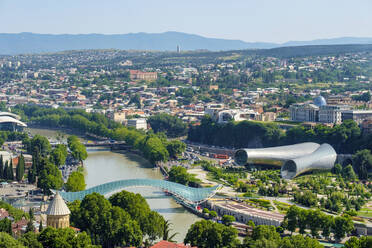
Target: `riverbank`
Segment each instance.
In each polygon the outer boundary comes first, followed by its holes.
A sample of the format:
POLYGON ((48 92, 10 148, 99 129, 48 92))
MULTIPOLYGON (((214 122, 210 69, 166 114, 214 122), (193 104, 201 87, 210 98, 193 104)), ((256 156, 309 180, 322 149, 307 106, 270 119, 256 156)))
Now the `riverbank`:
MULTIPOLYGON (((130 150, 111 151, 110 149, 102 149, 98 147, 87 149, 88 157, 84 162, 86 188, 90 188, 94 186, 118 180, 143 178, 156 179, 164 179, 164 177, 158 168, 156 168, 152 165, 137 152, 130 150)), ((139 188, 126 188, 125 190, 141 194, 147 201, 151 209, 156 211, 162 215, 173 224, 172 227, 174 231, 179 233, 175 239, 178 243, 183 241, 189 227, 194 223, 201 219, 181 205, 171 196, 166 195, 162 190, 145 187, 139 188)), ((59 129, 52 130, 48 129, 32 129, 32 133, 43 135, 50 138, 55 139, 58 132, 62 132, 66 138, 71 135, 68 131, 59 129)))
MULTIPOLYGON (((145 178, 154 179, 164 179, 159 169, 155 168, 142 157, 127 151, 121 151, 120 153, 104 150, 106 151, 94 151, 88 150, 89 155, 84 164, 86 172, 85 180, 88 188, 105 183, 119 180, 145 178)), ((151 209, 156 211, 162 215, 173 224, 174 232, 178 232, 181 233, 175 237, 178 242, 182 242, 190 225, 201 219, 178 203, 172 196, 166 195, 163 191, 156 188, 142 187, 136 187, 134 188, 125 188, 125 190, 140 194, 146 199, 151 209)))

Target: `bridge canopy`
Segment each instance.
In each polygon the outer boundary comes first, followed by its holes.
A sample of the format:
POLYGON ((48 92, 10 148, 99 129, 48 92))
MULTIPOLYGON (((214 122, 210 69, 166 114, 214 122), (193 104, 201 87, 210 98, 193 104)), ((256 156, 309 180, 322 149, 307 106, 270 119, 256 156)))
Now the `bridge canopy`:
POLYGON ((69 192, 59 191, 60 195, 67 201, 81 200, 87 195, 96 192, 105 195, 109 194, 124 188, 131 187, 154 187, 162 189, 170 193, 183 202, 189 204, 198 204, 204 201, 213 196, 216 192, 221 186, 219 185, 213 187, 205 188, 194 188, 182 185, 182 184, 172 182, 163 180, 149 179, 131 179, 127 180, 123 180, 115 181, 95 186, 86 190, 77 192, 69 192))

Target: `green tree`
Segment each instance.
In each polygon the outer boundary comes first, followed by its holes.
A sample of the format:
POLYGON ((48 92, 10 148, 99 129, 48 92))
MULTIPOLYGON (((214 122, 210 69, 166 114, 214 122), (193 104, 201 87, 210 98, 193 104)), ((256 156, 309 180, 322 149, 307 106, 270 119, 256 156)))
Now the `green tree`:
POLYGON ((66 190, 71 192, 75 192, 84 190, 86 186, 84 176, 80 171, 75 171, 70 174, 70 175, 65 186, 66 186, 66 190))
POLYGON ((323 246, 315 239, 313 239, 309 237, 304 237, 301 235, 296 235, 294 236, 284 237, 280 243, 280 248, 322 248, 323 246))
POLYGON ((238 246, 239 242, 237 238, 237 231, 235 228, 221 224, 206 220, 200 220, 202 221, 195 222, 189 229, 187 233, 185 238, 184 243, 189 243, 193 246, 196 246, 200 248, 217 248, 228 247, 232 248, 238 246))
POLYGON ((32 232, 36 231, 35 230, 35 228, 32 220, 28 221, 26 228, 26 229, 25 233, 32 232))
POLYGON ((209 214, 212 218, 216 218, 218 216, 217 212, 212 210, 212 211, 209 212, 209 214))
POLYGON ((308 220, 309 220, 308 216, 310 213, 310 212, 304 209, 300 209, 298 216, 298 222, 299 232, 300 234, 304 234, 306 233, 306 229, 308 225, 308 220))
POLYGON ((187 131, 187 125, 182 120, 175 116, 169 115, 165 113, 164 113, 153 115, 147 119, 151 127, 154 131, 156 133, 161 132, 165 132, 168 137, 180 137, 186 135, 187 131))
POLYGON ((166 148, 168 152, 170 157, 175 158, 176 158, 186 150, 186 144, 181 141, 177 140, 174 140, 167 143, 166 148))
POLYGON ((336 239, 342 239, 347 234, 354 230, 354 225, 352 219, 349 217, 351 216, 337 216, 336 218, 335 216, 334 222, 333 231, 336 239))
POLYGON ((364 180, 367 179, 368 179, 368 171, 372 169, 372 155, 370 151, 371 150, 366 149, 358 151, 354 156, 353 154, 353 162, 354 168, 355 168, 359 178, 364 180))
POLYGON ((68 146, 71 152, 71 154, 75 159, 80 161, 81 162, 86 159, 88 155, 85 147, 76 136, 69 136, 68 139, 68 146))
POLYGON ((19 242, 7 233, 3 232, 0 232, 0 248, 26 248, 19 242))
POLYGON ((333 216, 325 215, 322 221, 322 234, 325 238, 329 238, 330 234, 331 234, 331 230, 334 225, 334 220, 333 216))
POLYGON ((310 230, 313 237, 317 237, 318 235, 318 233, 322 226, 324 218, 325 218, 325 214, 323 213, 318 209, 314 211, 309 211, 308 213, 306 223, 307 221, 310 230))
POLYGON ((351 237, 348 241, 347 240, 344 247, 347 248, 368 248, 372 247, 372 237, 370 236, 362 236, 364 237, 360 237, 359 239, 355 237, 351 237))
POLYGON ((0 220, 0 232, 5 232, 11 235, 12 235, 12 228, 11 224, 12 224, 11 220, 7 218, 3 218, 5 219, 0 220))
POLYGON ((79 205, 79 203, 70 204, 71 218, 72 223, 82 230, 87 231, 95 242, 103 245, 103 247, 124 246, 137 246, 141 245, 143 235, 139 226, 135 220, 132 220, 130 215, 119 206, 112 206, 110 202, 101 195, 97 193, 93 193, 84 197, 83 201, 79 205))
POLYGON ((36 233, 32 232, 27 232, 29 233, 26 233, 17 240, 25 246, 29 248, 43 248, 42 244, 38 241, 38 235, 36 233))
POLYGON ((43 189, 44 194, 48 194, 50 193, 50 189, 59 189, 62 187, 63 183, 62 175, 60 170, 52 163, 46 158, 42 158, 40 167, 42 168, 39 175, 38 184, 37 186, 42 189, 43 189))
POLYGON ((88 235, 84 232, 76 234, 75 231, 70 228, 57 229, 48 227, 42 231, 39 236, 38 240, 42 245, 44 247, 54 247, 73 248, 77 247, 78 248, 92 248, 91 240, 88 235))
POLYGON ((337 163, 337 165, 336 163, 333 169, 334 173, 337 175, 341 175, 342 169, 342 168, 341 164, 337 163))
POLYGON ((169 154, 167 150, 160 139, 158 137, 154 136, 147 136, 142 145, 144 156, 150 161, 150 163, 154 164, 157 162, 165 162, 169 158, 169 154))
POLYGON ((228 226, 232 224, 235 220, 235 217, 230 215, 223 215, 222 218, 222 222, 223 224, 228 226))
POLYGON ((36 149, 37 150, 44 156, 48 155, 51 150, 51 146, 47 138, 43 136, 39 135, 35 135, 31 140, 30 143, 30 147, 28 147, 28 151, 29 153, 33 153, 36 149))
POLYGON ((347 180, 355 180, 357 177, 352 166, 353 165, 347 165, 347 166, 343 168, 342 173, 343 177, 347 180))
POLYGON ((18 181, 22 181, 24 174, 25 166, 25 162, 23 154, 21 154, 19 158, 19 159, 16 169, 16 180, 18 181))
POLYGON ((359 239, 355 237, 351 237, 348 241, 345 242, 344 247, 347 248, 360 248, 361 246, 360 241, 359 239))
POLYGON ((144 230, 144 234, 145 232, 148 236, 151 245, 156 239, 162 238, 164 233, 164 225, 165 221, 163 217, 161 215, 154 211, 151 211, 147 216, 145 223, 144 230))
POLYGON ((7 176, 8 180, 14 181, 14 176, 13 167, 13 163, 12 159, 10 159, 10 163, 8 169, 7 176))
POLYGON ((270 247, 274 248, 278 247, 279 243, 281 239, 279 233, 276 232, 276 228, 274 226, 260 225, 255 227, 254 227, 252 231, 252 235, 245 238, 243 242, 246 247, 253 248, 259 248, 261 247, 266 248, 270 248, 270 247))
POLYGON ((255 223, 251 220, 249 220, 246 225, 247 225, 253 228, 255 227, 255 223))
POLYGON ((188 185, 191 179, 191 175, 187 172, 187 169, 181 166, 173 166, 170 170, 168 174, 169 174, 169 178, 168 179, 173 182, 179 183, 184 185, 188 185))
POLYGON ((297 226, 298 226, 298 218, 300 211, 300 210, 297 206, 293 205, 288 209, 288 210, 285 217, 285 220, 287 220, 287 229, 292 232, 294 232, 295 231, 297 226))
POLYGON ((347 248, 368 248, 372 247, 372 237, 370 236, 363 236, 359 238, 359 239, 355 237, 351 237, 345 244, 344 247, 347 248))
POLYGON ((147 217, 151 211, 149 206, 145 199, 139 194, 135 194, 131 192, 126 191, 122 191, 113 195, 109 198, 110 203, 114 206, 117 206, 121 208, 125 211, 130 214, 131 218, 137 221, 139 224, 143 232, 145 231, 145 227, 147 223, 147 217))
POLYGON ((4 164, 3 157, 4 156, 0 155, 0 179, 4 179, 4 164))
POLYGON ((280 234, 276 232, 276 228, 274 226, 262 225, 258 225, 253 229, 251 237, 254 240, 258 240, 262 239, 271 240, 275 241, 277 244, 280 240, 280 234))
POLYGON ((34 212, 33 208, 30 208, 29 211, 29 218, 30 220, 34 220, 34 212))
POLYGON ((175 236, 179 234, 178 232, 171 234, 169 233, 172 231, 171 227, 172 223, 168 220, 165 220, 163 223, 163 238, 162 236, 163 240, 165 240, 171 242, 175 242, 174 239, 175 236))
POLYGON ((8 161, 5 161, 5 164, 3 172, 3 179, 8 180, 9 180, 10 175, 9 177, 8 173, 9 175, 8 161))
POLYGON ((52 150, 51 154, 51 158, 55 165, 59 167, 64 164, 65 164, 66 159, 68 154, 67 148, 65 145, 59 144, 52 150))
POLYGON ((38 228, 39 233, 41 233, 43 229, 43 226, 42 219, 39 224, 39 230, 38 228))
POLYGON ((28 171, 27 179, 30 184, 34 184, 36 181, 36 174, 37 170, 36 165, 34 162, 34 158, 33 161, 31 168, 28 171))

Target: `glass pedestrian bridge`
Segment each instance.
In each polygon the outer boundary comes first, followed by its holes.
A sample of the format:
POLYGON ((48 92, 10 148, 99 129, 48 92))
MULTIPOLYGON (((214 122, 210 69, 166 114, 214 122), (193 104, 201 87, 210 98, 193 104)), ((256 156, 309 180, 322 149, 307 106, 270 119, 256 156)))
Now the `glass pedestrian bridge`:
POLYGON ((115 181, 95 186, 91 188, 82 191, 76 192, 72 192, 58 191, 63 198, 63 199, 70 202, 76 200, 82 200, 87 195, 96 192, 105 195, 116 192, 118 190, 130 187, 152 187, 159 188, 171 194, 179 200, 187 204, 193 204, 191 205, 199 204, 205 201, 209 198, 214 196, 217 190, 218 190, 223 186, 219 185, 213 187, 203 188, 196 188, 185 186, 181 184, 168 181, 164 180, 148 179, 130 179, 128 180, 123 180, 115 181))

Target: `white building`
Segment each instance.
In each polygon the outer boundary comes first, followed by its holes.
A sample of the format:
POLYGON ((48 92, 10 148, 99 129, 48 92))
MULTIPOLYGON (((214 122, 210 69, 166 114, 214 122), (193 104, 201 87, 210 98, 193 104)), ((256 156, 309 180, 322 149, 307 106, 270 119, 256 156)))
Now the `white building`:
POLYGON ((127 126, 130 127, 134 127, 136 129, 142 129, 147 130, 147 123, 146 119, 140 118, 138 119, 129 119, 127 122, 127 126))
POLYGON ((314 104, 308 103, 304 103, 302 104, 292 104, 290 107, 290 111, 291 119, 292 121, 305 122, 317 122, 318 120, 318 115, 319 107, 314 104))
POLYGON ((235 109, 230 109, 226 110, 223 110, 219 112, 218 113, 218 119, 217 117, 218 123, 225 123, 231 121, 231 120, 236 121, 251 120, 255 120, 258 113, 257 114, 254 110, 248 109, 241 109, 243 110, 235 109))
POLYGON ((342 121, 342 111, 345 110, 349 110, 350 108, 350 106, 346 105, 323 105, 325 106, 320 106, 319 111, 319 122, 324 123, 329 123, 340 124, 342 121))
POLYGON ((346 110, 342 111, 342 121, 348 120, 349 119, 353 120, 359 124, 360 124, 365 120, 371 120, 372 118, 372 110, 346 110))

